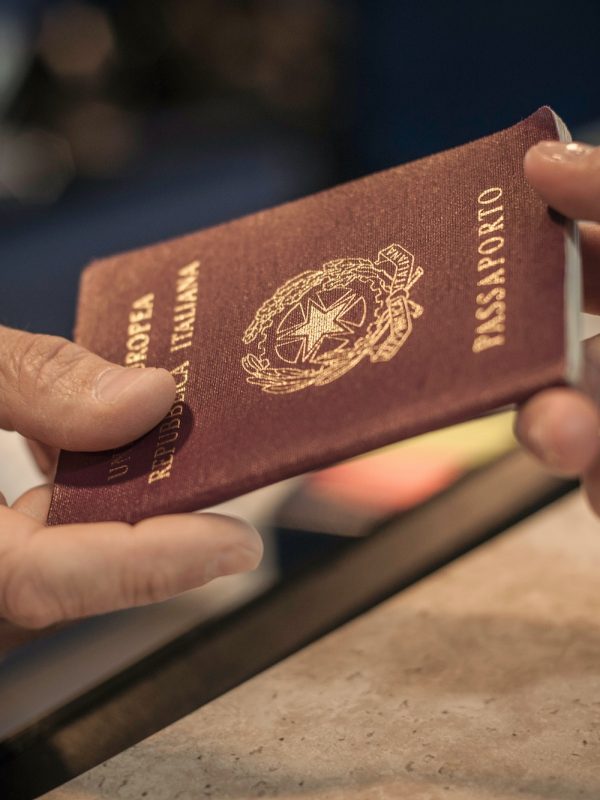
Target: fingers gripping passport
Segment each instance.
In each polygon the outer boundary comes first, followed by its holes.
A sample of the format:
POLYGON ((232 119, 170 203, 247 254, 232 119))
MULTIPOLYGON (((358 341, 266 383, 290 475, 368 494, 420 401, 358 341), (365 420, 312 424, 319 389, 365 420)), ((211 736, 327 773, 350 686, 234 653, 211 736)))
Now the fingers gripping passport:
MULTIPOLYGON (((120 522, 45 527, 51 491, 44 485, 26 493, 9 508, 0 504, 0 616, 21 625, 37 628, 68 619, 160 600, 219 576, 256 567, 263 549, 259 535, 246 523, 212 514, 155 517, 133 526, 120 522)), ((163 369, 135 371, 109 363, 74 344, 52 337, 39 336, 0 327, 0 425, 55 447, 82 449, 115 447, 138 437, 162 419, 176 395, 173 377, 163 369)), ((46 446, 41 451, 48 467, 51 449, 46 446)))
POLYGON ((39 487, 0 510, 0 615, 34 628, 62 620, 161 599, 221 575, 253 568, 263 552, 259 535, 244 523, 211 514, 186 513, 284 477, 513 403, 522 404, 516 429, 524 444, 554 470, 582 476, 593 507, 600 512, 600 456, 597 405, 577 388, 581 372, 573 320, 579 310, 577 299, 578 256, 573 228, 548 212, 549 205, 568 218, 592 220, 580 228, 586 308, 600 310, 600 205, 600 155, 595 149, 567 142, 563 127, 550 109, 542 109, 520 124, 483 140, 198 234, 95 263, 82 276, 76 343, 0 328, 0 425, 27 436, 48 473, 57 448, 62 448, 47 528, 50 487, 39 487), (544 331, 535 317, 535 308, 543 309, 544 331))

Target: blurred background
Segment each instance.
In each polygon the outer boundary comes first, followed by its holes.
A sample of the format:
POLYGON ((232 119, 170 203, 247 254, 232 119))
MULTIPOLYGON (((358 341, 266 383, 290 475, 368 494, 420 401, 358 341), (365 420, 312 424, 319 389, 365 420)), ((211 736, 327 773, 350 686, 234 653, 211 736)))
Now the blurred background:
POLYGON ((89 259, 187 232, 476 138, 517 121, 545 103, 552 105, 579 136, 594 139, 600 117, 599 60, 600 3, 595 0, 573 0, 567 5, 549 0, 487 4, 479 0, 403 2, 368 0, 65 0, 0 0, 0 322, 33 330, 70 335, 79 273, 89 259))

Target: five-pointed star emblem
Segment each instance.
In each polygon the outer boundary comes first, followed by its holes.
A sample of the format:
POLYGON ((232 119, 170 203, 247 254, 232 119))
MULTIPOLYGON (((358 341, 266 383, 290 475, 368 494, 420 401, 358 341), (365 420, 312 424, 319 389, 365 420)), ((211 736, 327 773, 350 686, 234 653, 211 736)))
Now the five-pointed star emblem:
POLYGON ((354 332, 352 324, 341 319, 357 299, 351 293, 327 306, 313 299, 309 299, 304 321, 285 332, 284 339, 289 342, 303 338, 303 361, 315 355, 324 338, 337 336, 354 332))

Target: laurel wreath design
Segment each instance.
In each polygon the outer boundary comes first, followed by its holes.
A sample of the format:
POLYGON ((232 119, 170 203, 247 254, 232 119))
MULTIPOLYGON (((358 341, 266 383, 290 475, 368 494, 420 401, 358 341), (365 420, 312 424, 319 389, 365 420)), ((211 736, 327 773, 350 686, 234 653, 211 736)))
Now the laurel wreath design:
POLYGON ((343 258, 327 262, 321 270, 308 270, 290 279, 260 306, 252 322, 244 333, 243 342, 247 345, 255 343, 256 352, 243 356, 242 365, 248 375, 247 382, 261 387, 263 391, 275 394, 295 392, 312 385, 317 386, 332 382, 350 370, 367 355, 371 361, 386 361, 393 357, 404 342, 411 329, 411 320, 422 312, 422 308, 409 300, 408 289, 423 273, 419 267, 416 274, 402 282, 390 277, 386 271, 365 258, 343 258), (266 345, 268 332, 277 316, 300 301, 306 294, 317 287, 324 291, 346 287, 355 280, 369 285, 375 300, 374 317, 363 335, 355 340, 351 348, 335 349, 321 356, 319 365, 311 368, 273 367, 267 355, 266 345))

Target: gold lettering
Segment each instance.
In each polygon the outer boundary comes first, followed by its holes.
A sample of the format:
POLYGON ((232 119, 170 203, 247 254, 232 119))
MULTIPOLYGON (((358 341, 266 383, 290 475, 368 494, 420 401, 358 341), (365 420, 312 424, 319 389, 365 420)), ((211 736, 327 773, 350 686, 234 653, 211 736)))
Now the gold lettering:
POLYGON ((169 444, 177 440, 179 434, 177 430, 175 430, 168 433, 161 433, 158 438, 157 444, 162 445, 169 444))
POLYGON ((188 333, 183 333, 181 334, 173 334, 171 338, 172 343, 173 342, 179 342, 183 340, 189 340, 190 338, 190 334, 188 333))
POLYGON ((478 252, 482 255, 490 255, 502 248, 504 245, 504 237, 500 236, 493 236, 481 242, 478 248, 478 252))
POLYGON ((170 467, 163 468, 165 469, 152 470, 148 476, 148 483, 151 484, 160 480, 171 477, 170 467))
POLYGON ((152 316, 153 311, 154 297, 154 293, 149 293, 134 301, 133 306, 134 309, 138 310, 142 309, 148 313, 148 319, 152 316))
POLYGON ((171 374, 176 375, 187 375, 189 370, 190 362, 186 361, 171 370, 171 374))
POLYGON ((152 315, 151 312, 146 309, 145 310, 133 311, 130 312, 129 319, 130 323, 135 324, 147 319, 150 319, 152 315))
POLYGON ((189 370, 190 362, 186 361, 171 370, 171 374, 176 378, 176 388, 178 389, 182 387, 187 383, 189 375, 189 370), (182 378, 178 382, 177 378, 182 378))
POLYGON ((486 205, 495 202, 502 196, 503 192, 502 187, 491 187, 479 193, 478 200, 478 204, 486 205))
POLYGON ((505 272, 504 268, 500 268, 500 269, 482 278, 477 282, 477 286, 497 284, 505 284, 505 272))
POLYGON ((131 448, 129 448, 122 452, 113 451, 109 464, 107 479, 108 482, 124 477, 128 473, 129 467, 129 462, 131 458, 131 448))
POLYGON ((476 329, 476 334, 493 333, 503 333, 505 330, 504 320, 505 322, 505 317, 503 314, 495 318, 481 323, 476 329))
POLYGON ((166 417, 159 427, 159 432, 150 473, 148 477, 148 484, 171 477, 170 476, 176 449, 175 444, 180 434, 181 422, 181 416, 184 410, 185 388, 189 378, 190 361, 184 361, 172 369, 171 373, 176 381, 176 393, 175 400, 166 417))
MULTIPOLYGON (((197 295, 198 289, 197 285, 188 291, 180 289, 179 283, 176 288, 178 292, 177 297, 178 302, 194 304, 197 302, 197 295)), ((190 281, 193 279, 189 279, 190 281)))
MULTIPOLYGON (((151 468, 146 481, 150 484, 170 477, 180 433, 185 400, 186 389, 190 374, 190 361, 184 361, 170 370, 175 379, 176 389, 174 402, 159 428, 151 468)), ((200 261, 194 261, 178 270, 175 289, 176 294, 170 343, 170 353, 192 346, 196 320, 200 261)))
POLYGON ((174 313, 170 352, 174 353, 180 350, 191 346, 194 332, 197 310, 198 286, 198 277, 200 266, 200 261, 194 261, 178 271, 178 279, 176 283, 176 302, 174 313))
POLYGON ((183 408, 184 408, 182 403, 175 403, 171 408, 167 414, 167 416, 179 416, 184 413, 183 412, 183 408))
MULTIPOLYGON (((189 289, 192 288, 193 291, 196 287, 196 275, 194 275, 189 277, 178 280, 176 285, 177 287, 177 293, 180 294, 185 292, 189 289)), ((181 271, 177 274, 181 275, 181 271)))
MULTIPOLYGON (((195 301, 194 303, 184 303, 175 307, 174 310, 175 315, 176 315, 186 312, 190 312, 194 313, 196 305, 195 301)), ((178 319, 178 317, 176 316, 173 318, 178 319)))
POLYGON ((498 219, 492 223, 482 223, 479 227, 479 237, 484 236, 504 229, 504 216, 503 214, 498 217, 498 219))
MULTIPOLYGON (((493 316, 494 316, 495 320, 503 322, 505 318, 504 311, 505 313, 505 303, 501 301, 495 301, 483 308, 477 308, 475 314, 476 318, 479 320, 486 320, 493 316)), ((477 332, 485 332, 478 329, 477 332)))
POLYGON ((150 340, 148 334, 137 334, 127 339, 127 347, 128 351, 141 351, 144 355, 144 359, 145 361, 150 340))
POLYGON ((179 313, 174 316, 174 322, 182 322, 186 320, 193 319, 195 314, 194 309, 185 313, 179 313))
POLYGON ((176 382, 176 388, 177 390, 181 389, 187 384, 188 378, 188 373, 185 373, 185 374, 181 376, 181 380, 178 382, 176 382))
POLYGON ((154 301, 154 293, 149 293, 137 299, 132 304, 128 319, 126 350, 124 364, 131 367, 144 368, 148 353, 150 339, 151 325, 150 321, 153 315, 154 301))
POLYGON ((507 294, 503 288, 496 287, 488 292, 487 294, 481 293, 477 295, 476 301, 478 305, 486 305, 493 300, 503 300, 507 294))
POLYGON ((194 329, 194 316, 190 315, 183 321, 177 323, 174 327, 174 331, 178 333, 187 332, 191 335, 194 329))
POLYGON ((151 329, 151 325, 149 323, 141 324, 137 322, 133 322, 128 327, 128 334, 131 338, 137 334, 147 333, 151 329))
POLYGON ((154 460, 153 465, 162 457, 167 456, 171 456, 175 453, 175 448, 171 447, 171 448, 160 446, 155 450, 154 456, 155 456, 154 460))
POLYGON ((504 210, 504 206, 498 206, 490 209, 482 208, 478 209, 478 221, 481 222, 488 216, 495 213, 500 213, 504 210))
POLYGON ((505 344, 505 338, 503 335, 491 336, 483 334, 476 337, 472 346, 472 351, 475 353, 480 353, 492 347, 501 346, 505 344))
POLYGON ((505 206, 498 203, 503 194, 502 187, 489 187, 478 194, 477 225, 478 242, 478 254, 482 257, 477 260, 477 273, 486 273, 477 280, 477 287, 494 287, 476 295, 475 317, 478 323, 475 329, 475 335, 472 345, 472 352, 480 353, 493 347, 504 345, 505 341, 504 337, 506 316, 506 289, 501 287, 506 283, 505 256, 491 257, 505 246, 505 236, 498 233, 505 230, 505 206))
POLYGON ((146 365, 142 362, 144 362, 146 358, 146 351, 140 353, 132 352, 127 352, 124 362, 126 366, 132 366, 142 368, 146 365))
POLYGON ((155 458, 152 463, 152 470, 159 469, 170 469, 172 465, 173 461, 173 455, 171 454, 164 458, 155 458))
POLYGON ((107 480, 110 481, 123 477, 128 473, 129 467, 126 463, 114 468, 109 468, 109 472, 107 480))
POLYGON ((181 423, 180 417, 173 417, 175 418, 168 419, 161 424, 159 428, 159 432, 163 433, 167 433, 171 431, 179 430, 181 423))
POLYGON ((195 260, 188 265, 180 269, 178 273, 181 277, 197 277, 200 265, 199 261, 195 260))
POLYGON ((482 271, 498 265, 505 263, 505 258, 501 257, 496 259, 492 259, 488 257, 485 257, 478 260, 478 271, 482 271))

